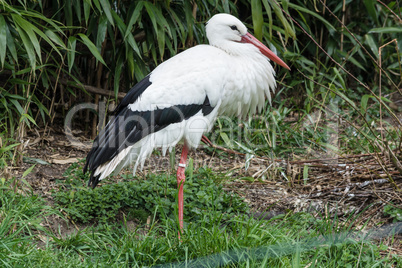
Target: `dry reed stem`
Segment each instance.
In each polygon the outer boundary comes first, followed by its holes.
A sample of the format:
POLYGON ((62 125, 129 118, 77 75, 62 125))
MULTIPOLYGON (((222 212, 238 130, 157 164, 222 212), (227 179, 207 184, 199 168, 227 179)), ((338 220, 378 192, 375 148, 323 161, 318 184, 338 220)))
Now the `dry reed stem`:
MULTIPOLYGON (((393 40, 379 47, 378 53, 379 53, 378 65, 379 67, 379 96, 381 100, 382 97, 382 70, 383 72, 382 65, 382 49, 392 43, 395 42, 397 47, 397 39, 393 39, 393 40)), ((382 119, 382 103, 381 101, 379 102, 380 122, 380 126, 381 140, 384 140, 383 132, 382 119)), ((397 49, 398 51, 398 48, 396 48, 397 49)))

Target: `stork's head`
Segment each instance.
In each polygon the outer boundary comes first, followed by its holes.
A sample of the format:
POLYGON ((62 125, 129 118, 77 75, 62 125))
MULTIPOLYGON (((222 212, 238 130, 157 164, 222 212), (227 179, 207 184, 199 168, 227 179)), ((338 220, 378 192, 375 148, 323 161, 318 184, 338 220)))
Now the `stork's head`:
POLYGON ((273 61, 285 68, 290 69, 276 54, 269 49, 251 34, 247 32, 247 28, 240 20, 233 16, 228 14, 221 13, 213 16, 208 22, 206 26, 206 32, 210 45, 218 47, 228 52, 228 53, 239 54, 241 53, 241 46, 233 45, 236 43, 246 43, 251 44, 258 48, 261 53, 273 61))

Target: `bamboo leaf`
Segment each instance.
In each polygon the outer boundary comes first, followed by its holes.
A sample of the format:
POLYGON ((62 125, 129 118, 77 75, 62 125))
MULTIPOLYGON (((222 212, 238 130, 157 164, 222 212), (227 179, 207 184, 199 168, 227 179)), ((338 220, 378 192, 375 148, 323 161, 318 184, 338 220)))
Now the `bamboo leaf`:
POLYGON ((158 26, 158 31, 160 31, 158 41, 159 52, 161 60, 163 59, 165 47, 165 34, 163 33, 163 29, 162 29, 159 27, 158 26))
POLYGON ((273 24, 272 15, 272 11, 270 6, 268 2, 268 0, 263 0, 262 2, 265 8, 267 16, 268 16, 269 35, 269 40, 272 40, 272 28, 273 24))
POLYGON ((365 114, 365 113, 367 109, 367 104, 370 97, 371 99, 371 95, 363 95, 361 99, 361 113, 364 114, 365 114))
POLYGON ((3 15, 0 14, 0 56, 1 66, 3 69, 6 54, 7 42, 7 30, 6 32, 7 26, 3 15))
POLYGON ((67 26, 71 26, 73 25, 72 12, 72 5, 71 0, 66 0, 64 6, 64 15, 66 22, 67 26))
POLYGON ((22 41, 24 46, 27 53, 31 68, 34 69, 35 69, 36 65, 36 59, 34 47, 33 47, 31 42, 27 34, 17 25, 16 24, 16 29, 18 32, 22 41))
POLYGON ((57 25, 64 26, 60 22, 47 18, 43 15, 34 11, 24 10, 21 14, 22 17, 30 17, 38 19, 39 20, 34 20, 36 21, 40 20, 41 21, 39 24, 39 25, 43 25, 43 22, 45 22, 49 24, 58 32, 62 34, 63 34, 63 30, 57 25))
MULTIPOLYGON (((45 120, 45 115, 49 115, 49 112, 47 108, 42 104, 43 100, 39 100, 37 96, 36 98, 36 95, 33 95, 33 102, 37 105, 42 116, 42 119, 45 120)), ((50 100, 50 98, 46 96, 47 99, 50 100)))
POLYGON ((8 26, 6 26, 7 41, 7 45, 8 49, 10 52, 12 56, 12 57, 17 64, 18 62, 18 58, 17 53, 14 42, 13 38, 11 34, 8 26))
POLYGON ((378 18, 377 16, 377 12, 375 8, 375 5, 376 1, 372 0, 363 0, 363 2, 370 16, 373 18, 377 25, 379 24, 378 18))
POLYGON ((289 0, 282 0, 281 2, 283 9, 287 12, 288 12, 289 0))
POLYGON ((335 76, 339 79, 337 80, 341 82, 340 83, 343 89, 346 89, 347 88, 346 85, 345 81, 337 68, 333 68, 333 72, 334 70, 335 76))
POLYGON ((171 36, 171 31, 169 25, 169 24, 162 13, 160 9, 158 9, 154 8, 154 10, 158 25, 163 29, 162 33, 166 30, 169 35, 170 38, 171 36))
POLYGON ((126 58, 127 62, 128 72, 130 76, 130 79, 132 79, 134 78, 135 68, 137 66, 134 62, 133 50, 129 49, 126 54, 127 54, 126 58))
MULTIPOLYGON (((27 85, 33 85, 33 83, 29 83, 28 81, 22 79, 14 78, 13 78, 8 81, 13 81, 13 83, 15 83, 27 85)), ((16 76, 25 74, 30 72, 33 70, 29 67, 20 70, 16 72, 15 73, 16 76)), ((35 68, 38 69, 48 66, 48 65, 44 64, 46 65, 40 65, 35 68)))
POLYGON ((144 2, 145 7, 148 15, 151 20, 154 30, 154 31, 156 34, 156 38, 159 38, 158 33, 158 24, 155 16, 155 12, 154 10, 155 8, 153 4, 149 2, 144 2))
POLYGON ((114 19, 114 20, 116 23, 118 28, 122 35, 126 33, 127 26, 126 26, 124 22, 116 12, 112 11, 112 15, 114 19))
POLYGON ((296 38, 295 33, 293 29, 289 23, 286 19, 282 11, 278 5, 277 4, 273 4, 272 7, 274 11, 274 12, 278 17, 282 24, 285 29, 285 38, 287 39, 289 35, 293 38, 296 38))
POLYGON ((25 97, 18 95, 14 94, 10 94, 8 93, 4 95, 8 98, 12 98, 21 100, 25 101, 26 99, 25 97))
POLYGON ((77 38, 73 36, 72 36, 68 38, 68 45, 67 58, 69 69, 69 73, 71 73, 72 68, 74 65, 76 49, 76 42, 77 38))
POLYGON ((64 49, 66 49, 66 47, 64 43, 60 37, 52 31, 48 29, 46 30, 45 31, 46 37, 47 35, 50 39, 52 41, 64 49))
POLYGON ((81 33, 78 34, 82 41, 88 48, 94 57, 99 61, 106 66, 107 66, 102 57, 96 46, 93 43, 87 36, 81 33))
POLYGON ((222 2, 223 8, 225 13, 229 13, 230 15, 229 1, 227 0, 222 0, 222 2))
POLYGON ((371 29, 368 33, 401 33, 402 31, 402 27, 381 27, 379 28, 375 28, 371 29))
POLYGON ((10 103, 11 101, 12 103, 19 113, 20 115, 24 114, 24 110, 19 102, 15 99, 10 99, 10 103))
MULTIPOLYGON (((52 41, 53 40, 50 40, 48 36, 40 30, 34 26, 33 27, 32 29, 49 44, 54 50, 55 51, 59 54, 61 59, 63 59, 61 52, 57 48, 52 41)), ((59 42, 64 49, 66 48, 64 44, 58 36, 51 31, 50 30, 46 30, 49 35, 57 41, 55 42, 59 42)))
POLYGON ((86 0, 84 1, 83 1, 84 17, 86 25, 88 25, 88 22, 91 9, 91 4, 90 0, 86 0))
POLYGON ((0 148, 0 154, 2 154, 6 152, 11 150, 13 148, 19 145, 21 143, 15 143, 17 144, 12 144, 5 147, 0 148))
POLYGON ((165 45, 169 51, 169 52, 171 55, 175 55, 176 54, 177 46, 177 37, 176 32, 173 31, 172 33, 173 35, 172 41, 173 39, 174 43, 173 45, 170 39, 165 39, 165 45))
POLYGON ((262 35, 263 19, 262 9, 261 0, 251 0, 251 5, 252 17, 254 32, 255 36, 260 40, 262 39, 262 35))
MULTIPOLYGON (((39 42, 36 35, 33 30, 33 28, 37 28, 36 27, 18 15, 14 14, 11 14, 11 15, 13 19, 16 24, 18 32, 21 34, 23 31, 25 33, 26 41, 25 39, 24 45, 32 48, 35 50, 39 60, 41 63, 41 51, 39 42)), ((32 58, 30 57, 31 62, 32 62, 32 58)))
POLYGON ((349 61, 359 68, 365 71, 366 71, 366 70, 362 64, 357 60, 353 57, 351 55, 348 59, 348 61, 349 61))
POLYGON ((73 7, 75 8, 76 18, 78 18, 79 23, 81 24, 81 17, 82 19, 81 10, 81 1, 79 0, 73 0, 73 7))
POLYGON ((127 41, 128 43, 131 47, 136 53, 141 59, 142 57, 142 56, 136 41, 135 40, 132 34, 130 33, 128 36, 127 41))
POLYGON ((136 6, 133 12, 127 25, 127 28, 124 37, 125 40, 130 32, 131 33, 133 25, 136 23, 141 13, 143 6, 143 2, 139 2, 136 6))
POLYGON ((365 42, 376 57, 378 58, 379 54, 378 53, 378 48, 377 44, 374 40, 372 36, 373 35, 367 34, 363 37, 365 38, 365 42))
MULTIPOLYGON (((184 46, 186 39, 187 34, 186 33, 185 28, 181 22, 180 19, 176 13, 172 10, 169 11, 173 18, 173 22, 174 22, 176 27, 175 28, 177 32, 178 34, 179 32, 179 38, 181 38, 182 45, 184 46)), ((177 45, 175 41, 175 48, 177 48, 177 45)), ((177 38, 174 40, 177 41, 177 38)))
POLYGON ((101 50, 102 44, 105 39, 107 30, 107 23, 108 21, 105 15, 104 14, 100 16, 98 25, 98 29, 96 39, 96 47, 97 47, 100 52, 101 50))
POLYGON ((112 26, 114 26, 113 16, 112 16, 110 3, 109 2, 108 0, 100 0, 100 3, 107 18, 112 26))
POLYGON ((149 71, 149 69, 148 71, 144 65, 145 64, 135 64, 134 67, 134 73, 133 75, 137 81, 139 81, 143 79, 149 71))
MULTIPOLYGON (((194 28, 193 30, 194 22, 194 18, 191 13, 192 12, 185 12, 186 23, 188 35, 188 40, 191 41, 193 40, 194 36, 194 28)), ((184 1, 184 4, 185 10, 190 10, 192 9, 191 2, 189 1, 184 1)))
POLYGON ((326 20, 321 16, 315 12, 311 10, 305 8, 294 4, 292 3, 288 3, 289 7, 290 7, 301 12, 302 12, 306 13, 315 17, 319 20, 326 25, 327 29, 332 31, 333 32, 337 31, 336 30, 332 24, 326 20))
POLYGON ((96 7, 99 11, 102 11, 101 4, 100 6, 99 0, 92 0, 92 1, 96 7))
POLYGON ((385 97, 381 97, 381 99, 384 103, 385 102, 391 103, 392 101, 389 99, 385 97))
POLYGON ((20 122, 24 121, 26 122, 29 127, 30 125, 28 121, 30 121, 31 122, 35 125, 37 125, 35 121, 29 114, 25 113, 21 115, 20 122), (24 119, 28 119, 28 120, 27 122, 27 120, 24 119))
MULTIPOLYGON (((35 33, 37 34, 45 40, 60 56, 61 57, 62 57, 61 53, 45 33, 44 33, 35 26, 31 24, 31 26, 30 26, 33 31, 33 35, 36 36, 35 33)), ((48 29, 46 31, 49 35, 50 36, 56 40, 56 43, 59 43, 64 49, 66 48, 63 42, 58 36, 48 29)), ((39 55, 38 55, 40 59, 41 61, 41 56, 39 55)), ((39 45, 39 42, 38 43, 39 45)))
MULTIPOLYGON (((131 32, 128 32, 128 35, 125 41, 128 43, 131 48, 135 51, 137 55, 141 58, 141 53, 137 44, 131 32)), ((118 28, 122 34, 127 33, 127 28, 122 19, 113 11, 112 10, 112 14, 116 23, 118 28)))

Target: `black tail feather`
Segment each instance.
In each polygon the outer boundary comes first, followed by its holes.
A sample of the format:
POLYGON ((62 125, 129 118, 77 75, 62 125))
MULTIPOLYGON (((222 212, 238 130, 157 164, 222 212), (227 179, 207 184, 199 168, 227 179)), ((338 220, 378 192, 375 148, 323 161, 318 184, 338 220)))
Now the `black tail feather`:
POLYGON ((100 181, 99 179, 100 175, 100 174, 96 176, 94 176, 94 171, 92 171, 91 174, 88 184, 88 187, 95 188, 100 181))

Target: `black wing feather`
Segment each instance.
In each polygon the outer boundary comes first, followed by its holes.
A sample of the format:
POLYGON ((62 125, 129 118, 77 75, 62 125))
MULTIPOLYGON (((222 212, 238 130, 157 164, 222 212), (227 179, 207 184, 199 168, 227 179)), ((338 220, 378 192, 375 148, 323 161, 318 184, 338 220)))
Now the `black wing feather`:
POLYGON ((143 79, 130 89, 129 91, 119 104, 114 111, 114 114, 118 114, 125 107, 130 104, 135 102, 141 95, 152 83, 150 80, 150 74, 143 79))
MULTIPOLYGON (((152 83, 150 80, 150 75, 148 75, 138 83, 132 87, 116 108, 113 112, 115 115, 119 115, 125 107, 126 108, 130 103, 134 103, 141 95, 152 83)), ((94 141, 93 147, 87 156, 87 160, 83 170, 84 174, 85 174, 88 168, 92 166, 94 160, 92 156, 96 152, 95 148, 102 147, 105 145, 105 141, 111 140, 111 136, 116 134, 110 132, 116 129, 110 126, 114 119, 112 119, 106 126, 99 134, 94 141)))
MULTIPOLYGON (((84 174, 88 168, 91 172, 91 176, 88 185, 94 187, 99 183, 99 176, 93 176, 94 171, 101 165, 110 161, 124 149, 136 143, 148 135, 161 130, 171 124, 180 122, 193 116, 201 110, 205 116, 214 110, 210 103, 207 95, 202 104, 177 105, 166 108, 149 111, 133 111, 126 106, 134 101, 128 102, 125 97, 118 107, 118 113, 99 134, 95 140, 92 148, 87 157, 87 161, 84 170, 84 174), (126 105, 122 105, 124 100, 126 105)), ((130 96, 136 99, 141 95, 128 92, 130 96)))

